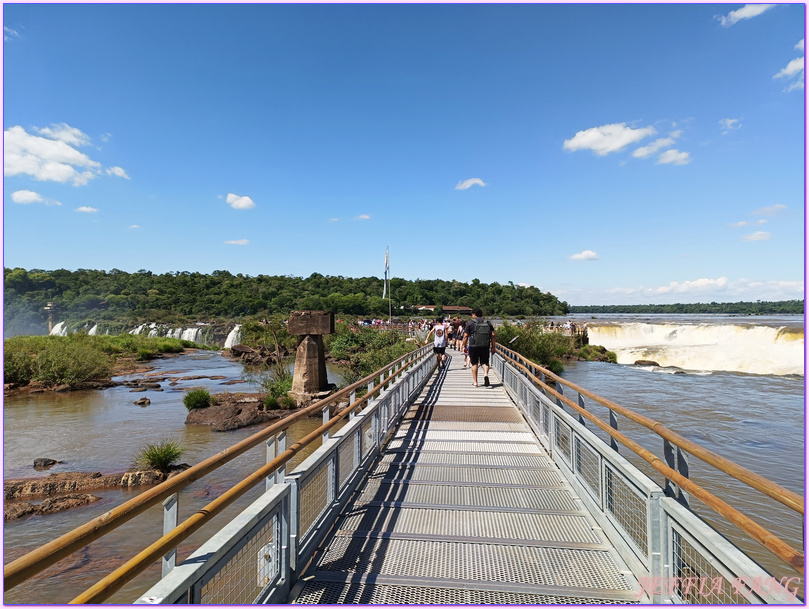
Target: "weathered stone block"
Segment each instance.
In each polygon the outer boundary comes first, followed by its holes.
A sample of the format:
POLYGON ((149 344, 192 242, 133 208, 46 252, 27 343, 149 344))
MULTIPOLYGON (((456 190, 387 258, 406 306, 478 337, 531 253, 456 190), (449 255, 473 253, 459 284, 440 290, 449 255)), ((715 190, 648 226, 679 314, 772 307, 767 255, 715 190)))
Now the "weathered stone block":
POLYGON ((326 311, 292 311, 287 326, 288 333, 292 335, 321 335, 334 333, 334 316, 332 312, 326 311))

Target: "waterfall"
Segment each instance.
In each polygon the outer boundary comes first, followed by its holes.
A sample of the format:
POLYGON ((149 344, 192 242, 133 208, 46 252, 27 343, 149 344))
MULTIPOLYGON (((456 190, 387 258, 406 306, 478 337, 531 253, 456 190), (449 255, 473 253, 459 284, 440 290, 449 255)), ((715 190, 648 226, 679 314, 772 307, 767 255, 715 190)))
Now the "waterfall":
POLYGON ((88 335, 91 336, 96 336, 98 333, 98 325, 96 322, 96 324, 92 326, 92 328, 88 331, 88 335))
POLYGON ((638 360, 654 360, 662 366, 671 366, 689 370, 724 371, 774 375, 804 375, 804 335, 802 329, 751 324, 717 323, 703 323, 693 324, 669 323, 626 323, 589 326, 588 331, 591 343, 603 346, 616 353, 618 364, 632 364, 638 360))
POLYGON ((237 324, 229 333, 224 344, 224 349, 230 349, 234 345, 240 342, 242 337, 241 326, 240 324, 237 324))
POLYGON ((141 324, 141 325, 130 331, 129 334, 136 335, 137 335, 141 334, 142 330, 148 325, 146 324, 141 324))
POLYGON ((198 328, 188 328, 184 330, 183 329, 180 339, 195 342, 199 342, 201 330, 198 328))
POLYGON ((65 322, 60 322, 53 326, 50 335, 62 336, 67 336, 67 330, 65 322))

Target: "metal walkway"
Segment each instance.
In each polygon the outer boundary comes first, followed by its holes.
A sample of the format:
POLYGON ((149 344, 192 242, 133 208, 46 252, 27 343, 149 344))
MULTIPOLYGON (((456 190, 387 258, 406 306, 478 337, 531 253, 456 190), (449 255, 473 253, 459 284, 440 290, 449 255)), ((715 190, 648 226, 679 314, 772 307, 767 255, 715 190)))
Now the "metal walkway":
POLYGON ((494 369, 490 370, 491 387, 484 387, 482 368, 479 373, 480 386, 475 388, 458 352, 449 350, 450 366, 435 373, 342 514, 317 556, 291 593, 295 604, 517 604, 626 603, 649 602, 631 573, 540 444, 505 391, 494 369))

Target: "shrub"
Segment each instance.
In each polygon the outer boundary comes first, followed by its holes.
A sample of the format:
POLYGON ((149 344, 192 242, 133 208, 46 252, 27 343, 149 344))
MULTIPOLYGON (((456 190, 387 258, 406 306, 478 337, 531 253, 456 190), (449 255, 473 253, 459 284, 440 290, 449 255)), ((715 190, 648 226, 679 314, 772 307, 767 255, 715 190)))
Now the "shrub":
POLYGON ((184 397, 183 402, 186 408, 190 411, 196 409, 209 407, 215 401, 207 390, 200 388, 189 391, 184 397))
POLYGON ((164 439, 157 443, 144 445, 136 455, 135 462, 138 466, 159 470, 163 472, 167 472, 171 465, 180 458, 184 450, 177 441, 169 439, 164 439))
POLYGON ((139 361, 147 361, 153 359, 155 356, 154 352, 147 349, 139 349, 137 353, 136 360, 139 361))
POLYGON ((279 409, 278 399, 268 394, 265 398, 263 403, 265 410, 275 410, 279 409))
POLYGON ((281 409, 286 410, 294 409, 296 407, 296 403, 294 399, 288 395, 281 396, 281 409))

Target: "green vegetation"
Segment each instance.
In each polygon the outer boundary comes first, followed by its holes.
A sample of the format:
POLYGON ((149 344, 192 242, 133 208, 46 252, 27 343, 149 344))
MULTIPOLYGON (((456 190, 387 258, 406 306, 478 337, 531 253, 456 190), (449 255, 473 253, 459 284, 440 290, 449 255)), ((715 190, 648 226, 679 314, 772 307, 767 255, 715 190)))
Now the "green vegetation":
POLYGON ((415 342, 406 340, 407 336, 397 331, 380 331, 369 328, 360 328, 352 324, 337 324, 335 328, 335 334, 329 336, 326 342, 326 347, 330 355, 335 359, 345 364, 347 369, 343 376, 347 385, 353 383, 390 363, 400 357, 414 350, 418 346, 415 342))
POLYGON ((804 300, 789 300, 787 301, 767 301, 724 303, 711 302, 707 303, 652 305, 609 305, 569 306, 569 313, 585 314, 587 313, 600 314, 616 313, 633 314, 706 314, 745 315, 787 315, 804 313, 804 300))
POLYGON ((136 465, 142 467, 161 471, 162 472, 168 472, 170 467, 182 456, 184 450, 177 441, 169 439, 165 439, 155 444, 147 444, 142 447, 136 456, 135 461, 136 465))
MULTIPOLYGON (((114 331, 123 331, 144 322, 154 322, 178 327, 197 321, 269 317, 276 313, 286 317, 293 310, 328 310, 340 315, 384 317, 388 312, 388 300, 382 298, 382 279, 374 277, 354 278, 326 276, 315 273, 305 279, 298 277, 261 275, 252 277, 221 270, 208 274, 184 272, 157 274, 145 270, 129 273, 115 269, 109 271, 81 269, 76 271, 4 268, 4 328, 6 335, 42 334, 47 326, 47 313, 43 308, 52 301, 57 309, 57 319, 72 324, 103 322, 114 331)), ((568 306, 549 293, 542 292, 536 288, 508 284, 435 280, 406 280, 393 277, 391 284, 393 310, 400 315, 410 315, 418 305, 452 305, 482 308, 487 315, 530 316, 567 314, 568 306)))
POLYGON ((192 389, 184 396, 183 401, 186 408, 190 411, 195 409, 206 408, 216 403, 216 401, 207 390, 200 388, 192 389))
POLYGON ((546 331, 544 321, 531 321, 522 326, 516 326, 506 322, 496 330, 496 336, 497 342, 519 353, 528 359, 545 367, 556 374, 562 373, 564 367, 560 358, 565 357, 579 357, 588 361, 608 361, 614 363, 618 360, 615 353, 608 351, 603 347, 592 345, 577 346, 575 337, 558 332, 552 332, 546 331))
POLYGON ((48 385, 69 384, 72 388, 86 381, 108 379, 112 374, 114 364, 118 357, 134 356, 140 360, 147 359, 144 355, 148 352, 150 359, 161 353, 180 353, 186 347, 195 347, 193 343, 176 339, 160 338, 151 338, 126 334, 115 336, 89 336, 83 333, 75 333, 66 337, 56 336, 19 336, 4 340, 4 383, 26 384, 35 381, 48 385))

